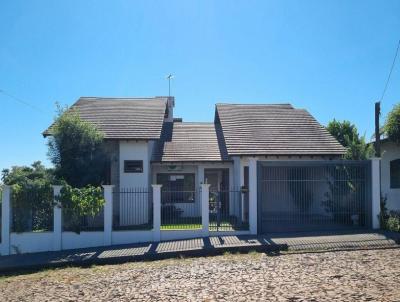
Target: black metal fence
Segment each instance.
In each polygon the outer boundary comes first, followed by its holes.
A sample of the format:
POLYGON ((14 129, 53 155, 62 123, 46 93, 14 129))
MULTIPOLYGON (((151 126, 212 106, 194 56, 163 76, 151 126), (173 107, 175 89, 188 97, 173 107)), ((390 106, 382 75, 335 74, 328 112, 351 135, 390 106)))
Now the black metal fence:
POLYGON ((103 208, 100 212, 93 216, 87 215, 89 216, 84 216, 78 215, 69 209, 62 209, 62 231, 70 231, 79 233, 85 231, 83 232, 104 231, 104 211, 103 208))
POLYGON ((308 162, 292 162, 288 163, 272 162, 261 163, 259 167, 259 226, 261 232, 316 231, 368 227, 370 223, 371 196, 370 191, 370 162, 364 161, 318 161, 308 162))
POLYGON ((152 188, 120 188, 113 191, 113 230, 144 230, 153 228, 153 209, 152 188))
POLYGON ((161 229, 166 230, 198 229, 202 228, 201 199, 200 194, 200 190, 198 189, 192 191, 179 191, 161 190, 161 229))
POLYGON ((19 233, 24 232, 38 232, 53 231, 53 216, 54 210, 53 203, 53 191, 51 187, 47 188, 41 188, 40 190, 33 188, 31 189, 11 190, 11 231, 19 233))
POLYGON ((216 191, 210 191, 209 196, 209 231, 224 231, 249 230, 249 206, 248 191, 240 188, 232 188, 230 189, 224 189, 216 191))

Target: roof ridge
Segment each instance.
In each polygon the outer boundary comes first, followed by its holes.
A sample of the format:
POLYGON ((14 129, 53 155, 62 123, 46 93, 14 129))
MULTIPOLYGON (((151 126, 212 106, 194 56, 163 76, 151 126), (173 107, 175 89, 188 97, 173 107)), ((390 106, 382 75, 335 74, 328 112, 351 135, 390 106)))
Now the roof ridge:
POLYGON ((140 100, 147 99, 151 100, 156 99, 166 99, 169 97, 156 97, 158 96, 152 97, 106 97, 88 96, 82 96, 77 100, 82 99, 125 99, 140 100))
POLYGON ((284 105, 288 106, 293 107, 291 108, 295 109, 291 103, 216 103, 216 106, 221 105, 225 105, 242 106, 286 106, 284 105))
POLYGON ((189 121, 187 122, 175 122, 173 123, 182 124, 214 124, 214 122, 197 122, 189 121))

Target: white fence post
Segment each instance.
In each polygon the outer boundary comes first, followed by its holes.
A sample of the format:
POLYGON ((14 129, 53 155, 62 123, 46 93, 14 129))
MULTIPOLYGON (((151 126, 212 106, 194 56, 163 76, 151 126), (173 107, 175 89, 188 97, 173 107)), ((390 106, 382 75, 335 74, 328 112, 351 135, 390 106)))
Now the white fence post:
POLYGON ((61 194, 60 193, 62 186, 58 185, 53 185, 54 206, 53 225, 53 250, 56 251, 62 250, 62 211, 61 204, 57 201, 57 197, 61 194))
POLYGON ((112 193, 113 191, 114 185, 103 185, 104 193, 105 204, 104 205, 104 246, 108 246, 112 244, 112 228, 113 220, 112 222, 113 214, 113 197, 112 193))
POLYGON ((4 185, 3 189, 2 198, 2 217, 1 224, 2 222, 1 235, 1 245, 2 249, 1 251, 1 255, 9 255, 10 253, 10 237, 11 215, 11 203, 10 199, 11 193, 11 187, 7 185, 4 185))
POLYGON ((210 184, 201 184, 201 203, 202 223, 202 229, 203 237, 208 237, 209 235, 209 190, 210 184))
POLYGON ((162 185, 157 184, 153 184, 152 186, 153 190, 153 241, 158 243, 161 239, 161 189, 162 185))
POLYGON ((249 225, 250 233, 255 235, 256 233, 257 235, 257 220, 258 218, 257 209, 257 159, 255 158, 250 158, 249 161, 249 225))
POLYGON ((372 158, 371 161, 371 182, 372 188, 371 192, 372 208, 372 228, 375 229, 379 229, 380 227, 380 223, 379 219, 380 209, 381 189, 380 184, 380 158, 372 158))

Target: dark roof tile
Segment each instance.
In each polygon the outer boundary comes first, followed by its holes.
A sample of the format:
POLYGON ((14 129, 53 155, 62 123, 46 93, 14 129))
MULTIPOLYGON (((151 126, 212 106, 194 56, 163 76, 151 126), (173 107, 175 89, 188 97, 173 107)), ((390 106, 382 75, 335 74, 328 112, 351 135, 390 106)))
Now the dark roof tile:
MULTIPOLYGON (((167 101, 167 97, 145 98, 91 98, 81 97, 71 108, 77 109, 81 118, 96 125, 104 134, 105 139, 158 139, 161 133, 167 101)), ((43 134, 46 136, 51 134, 51 125, 43 134)))
POLYGON ((161 139, 156 146, 153 161, 160 162, 210 161, 221 161, 228 160, 227 154, 223 142, 219 142, 218 137, 219 135, 214 123, 196 123, 176 122, 174 123, 165 123, 163 129, 161 139))
POLYGON ((290 104, 274 105, 247 105, 225 104, 216 104, 216 121, 220 122, 225 140, 227 151, 229 155, 340 155, 345 153, 345 148, 323 127, 305 110, 299 109, 294 109, 290 104))

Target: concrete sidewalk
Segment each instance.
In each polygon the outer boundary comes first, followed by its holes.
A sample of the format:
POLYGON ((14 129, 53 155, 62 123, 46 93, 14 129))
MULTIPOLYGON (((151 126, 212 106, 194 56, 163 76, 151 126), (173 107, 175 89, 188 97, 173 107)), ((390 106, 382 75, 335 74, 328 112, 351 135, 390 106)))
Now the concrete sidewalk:
POLYGON ((247 252, 255 250, 261 252, 277 252, 287 250, 291 251, 340 250, 372 248, 388 248, 399 247, 400 239, 400 234, 387 232, 337 233, 320 233, 276 234, 253 236, 219 236, 213 237, 171 241, 156 243, 148 243, 116 246, 69 250, 54 252, 37 253, 5 256, 0 256, 0 272, 10 272, 25 269, 37 269, 73 265, 85 266, 93 264, 113 264, 131 261, 139 261, 161 259, 182 256, 204 256, 221 254, 225 252, 247 252))

